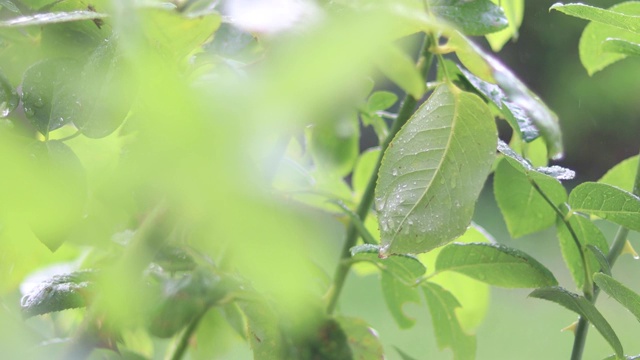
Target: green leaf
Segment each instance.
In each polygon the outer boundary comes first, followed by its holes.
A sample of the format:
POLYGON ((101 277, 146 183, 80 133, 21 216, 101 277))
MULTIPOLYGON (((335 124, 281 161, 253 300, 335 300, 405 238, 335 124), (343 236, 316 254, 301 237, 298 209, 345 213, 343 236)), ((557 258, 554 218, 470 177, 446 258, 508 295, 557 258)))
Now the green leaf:
POLYGON ((578 288, 582 288, 585 281, 585 273, 580 252, 584 252, 584 256, 586 256, 589 268, 589 274, 596 272, 601 268, 598 258, 591 252, 585 250, 588 245, 595 247, 602 253, 608 253, 608 244, 604 236, 597 226, 588 219, 578 214, 573 214, 568 220, 577 237, 583 249, 578 249, 573 238, 565 224, 561 219, 557 219, 557 233, 562 254, 565 261, 578 288))
POLYGON ((549 176, 533 171, 525 171, 524 167, 509 156, 499 161, 494 174, 494 192, 497 203, 502 213, 511 236, 516 238, 548 228, 555 223, 556 215, 553 209, 536 190, 532 185, 530 180, 534 181, 551 200, 557 205, 565 202, 567 198, 566 191, 559 181, 549 176))
POLYGON ((414 61, 404 52, 396 46, 388 45, 379 52, 376 59, 376 64, 382 73, 406 92, 415 98, 420 100, 426 89, 425 81, 415 65, 414 61))
POLYGON ((525 141, 530 142, 539 137, 539 131, 533 123, 531 119, 523 109, 516 104, 510 101, 502 90, 498 85, 492 84, 483 80, 464 69, 460 68, 461 71, 474 88, 482 94, 495 105, 501 112, 514 131, 525 141))
POLYGON ((368 111, 373 112, 381 110, 385 110, 393 106, 397 102, 398 98, 396 94, 388 91, 376 91, 368 98, 367 103, 367 107, 368 111))
POLYGON ((15 13, 20 13, 20 11, 16 6, 11 0, 0 0, 0 6, 1 6, 15 13))
POLYGON ((594 274, 594 281, 600 288, 626 308, 635 316, 638 321, 640 321, 640 295, 630 289, 618 281, 614 279, 609 275, 603 274, 594 274))
POLYGON ((25 317, 30 317, 69 309, 85 307, 92 297, 95 290, 93 280, 96 272, 87 270, 63 275, 56 275, 33 288, 29 293, 25 294, 21 300, 21 306, 25 317))
POLYGON ((408 122, 398 133, 385 153, 379 172, 375 202, 379 218, 384 253, 416 253, 425 252, 447 243, 464 232, 470 223, 476 202, 493 162, 497 140, 495 123, 486 104, 474 94, 463 92, 454 87, 443 85, 438 87, 427 101, 422 105, 408 122))
POLYGON ((547 146, 549 156, 555 160, 563 156, 562 136, 557 117, 536 94, 531 91, 506 67, 499 61, 486 53, 462 35, 454 34, 450 39, 448 44, 456 53, 461 62, 475 75, 485 81, 497 84, 501 88, 508 99, 525 113, 529 117, 544 139, 547 146))
POLYGON ((4 75, 4 74, 0 72, 0 118, 7 117, 18 105, 20 99, 15 89, 4 75))
POLYGON ((435 334, 438 346, 441 350, 448 347, 452 349, 455 360, 459 360, 474 359, 476 351, 476 340, 475 336, 469 335, 464 332, 459 324, 455 310, 460 306, 457 300, 452 294, 435 283, 425 282, 422 286, 431 315, 435 334))
POLYGON ((239 301, 238 304, 246 316, 247 320, 247 334, 251 348, 253 351, 254 359, 259 359, 274 360, 286 358, 287 349, 287 345, 279 327, 280 319, 271 306, 262 298, 257 297, 246 301, 239 301))
POLYGON ((0 28, 8 27, 40 26, 50 24, 68 22, 87 20, 102 19, 109 16, 106 14, 83 10, 76 10, 78 11, 62 12, 40 13, 39 14, 27 15, 1 21, 0 22, 0 28))
POLYGON ((639 154, 622 161, 609 170, 603 177, 598 180, 599 183, 608 184, 630 192, 632 192, 637 170, 638 170, 639 154))
MULTIPOLYGON (((471 330, 477 327, 482 321, 486 315, 490 301, 490 288, 488 284, 469 277, 461 273, 453 272, 436 272, 436 265, 437 258, 444 247, 441 247, 427 253, 419 255, 419 259, 430 271, 427 275, 430 282, 435 283, 447 289, 459 302, 461 306, 456 312, 459 321, 463 329, 467 330, 471 330)), ((491 236, 481 227, 473 223, 461 237, 456 239, 456 243, 460 242, 464 243, 495 242, 491 236)))
MULTIPOLYGON (((625 58, 626 54, 614 53, 604 51, 603 44, 607 39, 612 38, 628 41, 634 43, 640 43, 640 34, 623 29, 616 26, 597 22, 591 22, 585 28, 580 39, 579 46, 579 50, 580 60, 590 76, 611 64, 625 58)), ((630 1, 614 5, 608 10, 612 12, 634 16, 640 16, 640 3, 635 1, 630 1)))
POLYGON ((27 221, 34 234, 53 252, 62 245, 73 230, 81 221, 85 212, 85 205, 87 198, 87 187, 85 171, 80 161, 72 150, 65 144, 59 141, 52 140, 45 142, 34 142, 30 148, 30 153, 37 166, 32 175, 38 181, 31 184, 29 196, 25 201, 28 207, 27 221))
POLYGON ((443 248, 440 253, 436 262, 436 271, 455 271, 492 285, 510 288, 525 288, 557 285, 557 281, 553 275, 546 267, 524 252, 497 244, 477 243, 464 244, 460 243, 453 243, 443 248))
POLYGON ((349 346, 351 349, 353 359, 362 360, 379 360, 384 358, 384 351, 377 333, 363 320, 358 318, 344 317, 341 316, 336 318, 337 321, 344 332, 346 333, 349 346))
POLYGON ((74 125, 86 136, 90 138, 102 138, 114 132, 124 121, 131 108, 137 92, 137 85, 136 76, 132 66, 118 50, 116 39, 110 39, 95 50, 88 60, 82 71, 82 81, 79 85, 81 89, 74 97, 78 99, 77 113, 73 118, 74 125))
POLYGON ((496 33, 488 34, 486 37, 493 51, 496 52, 500 51, 509 39, 517 40, 519 33, 518 31, 523 19, 524 11, 524 0, 491 0, 495 3, 499 4, 504 11, 509 23, 508 27, 496 33))
POLYGON ((429 5, 429 10, 436 16, 454 25, 465 34, 473 36, 483 35, 496 32, 505 28, 508 26, 508 21, 502 9, 489 0, 478 0, 474 1, 458 0, 430 0, 429 5))
POLYGON ((76 86, 75 80, 79 78, 78 65, 73 59, 47 59, 35 64, 24 72, 22 86, 22 100, 26 117, 30 120, 34 127, 43 135, 48 136, 49 132, 59 128, 72 120, 76 114, 76 86))
POLYGON ((391 314, 398 325, 402 329, 406 329, 410 328, 415 324, 415 320, 406 316, 402 308, 405 303, 411 303, 420 304, 420 298, 417 287, 408 286, 407 284, 389 272, 383 271, 381 274, 381 286, 385 302, 391 314))
POLYGON ((623 226, 631 230, 640 231, 640 197, 611 185, 589 182, 585 182, 573 189, 569 197, 569 204, 574 211, 597 216, 623 226))
POLYGON ((611 346, 618 357, 623 357, 624 351, 616 334, 607 321, 591 302, 582 296, 572 293, 560 287, 549 287, 534 290, 529 296, 537 298, 544 299, 554 302, 576 313, 585 318, 596 327, 596 328, 611 346))
POLYGON ((610 52, 623 54, 625 55, 640 56, 640 44, 620 39, 616 39, 608 38, 603 42, 602 47, 602 52, 610 52))
POLYGON ((315 124, 311 127, 307 128, 307 135, 308 149, 317 167, 326 172, 332 172, 342 178, 352 172, 354 166, 359 154, 359 126, 357 117, 353 115, 347 116, 339 117, 315 124))
POLYGON ((379 247, 376 245, 367 244, 354 247, 350 250, 354 261, 367 261, 373 263, 384 272, 386 272, 409 286, 414 285, 419 278, 424 275, 426 269, 422 263, 415 257, 408 255, 391 255, 385 258, 379 258, 379 247))
POLYGON ((599 23, 609 25, 640 34, 640 16, 628 15, 613 8, 608 10, 578 3, 572 4, 566 4, 556 3, 550 7, 550 10, 556 10, 569 15, 599 23))

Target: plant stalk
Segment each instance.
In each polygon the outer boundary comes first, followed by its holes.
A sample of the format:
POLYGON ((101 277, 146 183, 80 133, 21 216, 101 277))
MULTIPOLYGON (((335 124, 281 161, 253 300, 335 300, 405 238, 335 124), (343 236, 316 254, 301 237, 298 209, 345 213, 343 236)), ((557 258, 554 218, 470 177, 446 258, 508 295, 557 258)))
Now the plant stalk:
POLYGON ((208 307, 194 318, 182 334, 176 347, 173 353, 170 358, 172 360, 181 360, 184 355, 189 344, 190 339, 197 328, 201 320, 208 311, 210 307, 208 307))
MULTIPOLYGON (((398 114, 387 137, 381 145, 381 151, 376 164, 375 170, 368 183, 360 203, 357 208, 356 213, 360 220, 364 222, 373 203, 375 189, 377 182, 378 171, 384 154, 390 143, 397 133, 413 114, 416 106, 419 100, 408 94, 406 94, 398 114)), ((333 283, 327 295, 328 299, 327 313, 332 314, 335 309, 351 265, 352 264, 344 260, 350 258, 350 250, 357 242, 359 232, 353 221, 350 221, 347 229, 346 238, 340 256, 334 277, 333 278, 333 283)), ((428 72, 431 66, 433 58, 433 54, 429 51, 431 44, 430 36, 425 34, 417 65, 422 76, 426 80, 428 72)))
MULTIPOLYGON (((587 319, 583 317, 579 317, 575 335, 573 347, 571 356, 571 360, 581 360, 585 344, 589 326, 589 323, 587 319)), ((611 268, 612 268, 622 251, 627 240, 627 236, 630 231, 622 226, 620 226, 615 236, 608 255, 607 256, 607 260, 611 268)), ((639 196, 640 196, 640 157, 633 188, 633 194, 639 196)), ((592 298, 590 299, 592 303, 595 303, 600 291, 599 287, 595 287, 592 298)))

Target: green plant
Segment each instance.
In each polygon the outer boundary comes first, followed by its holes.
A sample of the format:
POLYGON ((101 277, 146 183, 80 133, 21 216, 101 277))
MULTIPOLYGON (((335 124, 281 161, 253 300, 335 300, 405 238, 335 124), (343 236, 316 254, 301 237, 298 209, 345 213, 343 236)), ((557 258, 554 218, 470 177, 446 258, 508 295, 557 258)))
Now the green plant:
MULTIPOLYGON (((613 328, 593 304, 601 288, 638 316, 640 297, 613 277, 611 268, 627 242, 628 231, 640 231, 640 174, 637 156, 615 166, 598 182, 583 182, 568 193, 560 181, 574 178, 573 171, 547 162, 562 157, 561 134, 556 115, 503 64, 474 44, 467 36, 485 36, 496 52, 517 33, 525 1, 439 0, 290 2, 288 7, 201 0, 161 1, 0 0, 0 170, 0 348, 11 358, 213 358, 224 355, 262 359, 379 359, 386 355, 412 359, 405 349, 387 350, 365 321, 339 312, 340 298, 350 272, 378 272, 386 306, 399 328, 410 328, 417 322, 405 313, 402 305, 427 303, 438 348, 451 348, 455 359, 475 358, 476 338, 467 331, 481 321, 486 305, 489 286, 536 289, 529 296, 553 301, 579 314, 572 358, 580 360, 589 321, 601 333, 619 359, 625 354, 613 328), (527 253, 498 243, 471 219, 477 200, 491 172, 495 197, 512 237, 520 237, 555 226, 564 259, 580 294, 559 287, 556 275, 527 253), (594 222, 598 217, 621 226, 611 246, 594 222), (379 145, 360 152, 361 130, 371 127, 379 145), (497 138, 496 117, 513 130, 509 144, 497 138), (406 94, 399 105, 396 93, 379 89, 386 78, 406 94), (415 42, 421 42, 417 63, 408 55, 415 42)), ((606 11, 574 4, 551 7, 592 21, 579 48, 598 46, 613 53, 582 60, 590 74, 626 55, 636 55, 636 1, 606 11)))

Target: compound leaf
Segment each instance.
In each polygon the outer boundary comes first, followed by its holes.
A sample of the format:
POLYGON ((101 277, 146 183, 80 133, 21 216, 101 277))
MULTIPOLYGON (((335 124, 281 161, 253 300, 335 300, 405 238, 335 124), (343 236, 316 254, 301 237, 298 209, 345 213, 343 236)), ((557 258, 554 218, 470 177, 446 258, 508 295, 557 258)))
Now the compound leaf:
POLYGON ((366 244, 351 248, 352 258, 357 261, 368 261, 373 263, 381 270, 390 274, 408 285, 413 285, 419 277, 423 276, 426 270, 425 266, 415 257, 408 255, 391 255, 385 258, 379 258, 379 246, 366 244))
POLYGON ((478 196, 489 172, 494 158, 497 139, 494 120, 487 105, 477 96, 447 85, 440 85, 425 104, 421 106, 409 121, 398 133, 385 153, 379 172, 375 201, 381 233, 382 253, 416 253, 425 252, 447 243, 464 232, 470 222, 478 196))
POLYGON ((640 155, 636 155, 622 161, 609 170, 603 177, 598 180, 597 182, 611 185, 632 193, 633 189, 634 181, 638 167, 639 159, 640 155))
POLYGON ((546 267, 524 252, 497 244, 481 243, 472 243, 466 244, 454 243, 442 248, 436 262, 436 271, 455 271, 492 285, 510 288, 521 288, 540 287, 557 285, 557 281, 553 275, 546 267))
POLYGON ((620 28, 629 31, 640 34, 640 16, 628 15, 624 13, 616 11, 613 8, 609 10, 578 3, 572 4, 565 4, 557 3, 551 6, 550 10, 556 10, 572 16, 620 28))

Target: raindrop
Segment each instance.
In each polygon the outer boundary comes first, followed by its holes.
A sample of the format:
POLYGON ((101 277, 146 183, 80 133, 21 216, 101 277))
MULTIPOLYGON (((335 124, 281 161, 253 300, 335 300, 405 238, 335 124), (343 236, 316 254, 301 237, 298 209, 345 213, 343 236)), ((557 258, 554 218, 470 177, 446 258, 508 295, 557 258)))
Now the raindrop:
POLYGON ((410 218, 407 222, 408 225, 413 225, 413 222, 410 218))
POLYGON ((40 97, 38 95, 34 101, 34 106, 38 107, 42 107, 44 104, 44 100, 40 97))
POLYGON ((397 176, 398 174, 398 170, 394 168, 392 171, 392 176, 397 176))
POLYGON ((25 107, 24 110, 25 114, 30 117, 35 115, 35 112, 33 108, 29 107, 25 107))

